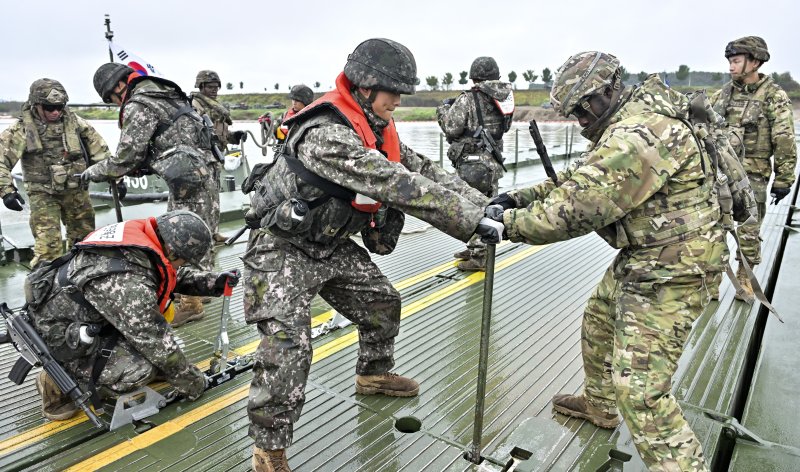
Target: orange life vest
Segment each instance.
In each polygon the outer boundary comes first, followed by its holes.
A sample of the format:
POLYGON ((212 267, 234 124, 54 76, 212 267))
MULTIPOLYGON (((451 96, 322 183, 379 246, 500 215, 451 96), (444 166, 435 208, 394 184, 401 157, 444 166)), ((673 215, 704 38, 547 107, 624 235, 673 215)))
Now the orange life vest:
MULTIPOLYGON (((396 162, 401 162, 400 142, 393 118, 384 129, 382 134, 383 142, 379 150, 377 146, 377 140, 361 107, 352 96, 350 92, 352 84, 342 71, 335 81, 336 88, 328 92, 297 113, 292 119, 293 122, 306 114, 321 107, 333 107, 345 120, 347 125, 357 133, 365 147, 377 150, 384 154, 389 161, 396 162)), ((358 210, 369 213, 376 213, 380 207, 382 203, 360 204, 353 200, 350 204, 358 210)))
POLYGON ((126 247, 142 249, 156 256, 154 259, 158 261, 156 265, 159 273, 159 285, 157 296, 160 312, 166 313, 171 300, 170 296, 175 289, 177 280, 176 272, 164 253, 155 231, 157 227, 155 218, 151 217, 146 219, 130 220, 105 226, 94 231, 81 241, 75 245, 77 248, 106 247, 127 248, 126 247))

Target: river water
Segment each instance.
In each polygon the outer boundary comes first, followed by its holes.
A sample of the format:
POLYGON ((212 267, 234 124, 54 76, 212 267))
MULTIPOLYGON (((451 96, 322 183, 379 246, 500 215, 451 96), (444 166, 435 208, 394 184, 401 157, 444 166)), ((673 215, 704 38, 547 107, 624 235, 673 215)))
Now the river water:
MULTIPOLYGON (((416 151, 438 162, 442 155, 444 167, 452 170, 446 155, 448 145, 446 141, 440 138, 441 132, 437 122, 398 122, 397 129, 402 141, 416 151)), ((505 136, 504 154, 506 162, 523 161, 530 159, 538 159, 531 136, 528 131, 528 123, 516 122, 505 136)), ((564 154, 567 141, 566 133, 572 124, 568 122, 544 122, 539 125, 544 141, 551 155, 564 154)), ((90 122, 106 141, 113 154, 119 141, 119 131, 116 120, 90 120, 90 122)), ((245 144, 245 152, 253 165, 263 158, 261 152, 249 136, 245 144)), ((260 125, 255 121, 238 121, 231 128, 235 130, 250 130, 256 137, 260 137, 260 125)), ((585 149, 586 141, 579 134, 579 130, 576 124, 574 135, 573 151, 578 152, 585 149)), ((14 123, 15 119, 0 119, 0 132, 14 123)))

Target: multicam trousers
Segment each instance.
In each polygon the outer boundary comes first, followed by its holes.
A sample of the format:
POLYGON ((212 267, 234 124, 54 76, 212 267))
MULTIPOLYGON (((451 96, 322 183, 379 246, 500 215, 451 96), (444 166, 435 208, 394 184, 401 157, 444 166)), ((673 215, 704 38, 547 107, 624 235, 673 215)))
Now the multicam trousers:
POLYGON ((681 409, 671 391, 673 375, 694 321, 709 302, 712 285, 718 283, 729 256, 721 229, 715 229, 701 237, 668 246, 652 248, 622 249, 591 296, 584 314, 582 330, 582 349, 585 374, 585 396, 592 405, 610 413, 621 412, 643 461, 651 471, 707 471, 701 445, 683 416, 681 409))
POLYGON ((67 189, 55 194, 51 194, 43 192, 30 192, 29 196, 31 212, 29 223, 34 239, 34 258, 31 262, 32 266, 36 265, 39 261, 51 261, 64 254, 64 246, 61 233, 61 222, 66 227, 67 249, 71 247, 75 242, 81 240, 95 229, 95 215, 87 190, 80 189, 67 189))
POLYGON ((293 424, 299 419, 305 398, 304 391, 312 360, 310 303, 317 293, 336 310, 359 327, 359 356, 355 371, 361 375, 373 375, 388 372, 393 366, 394 340, 399 331, 401 303, 399 294, 370 258, 366 250, 350 240, 342 243, 330 257, 320 260, 311 258, 291 244, 264 231, 259 231, 250 241, 249 249, 243 258, 245 264, 244 281, 244 310, 247 323, 256 323, 262 339, 256 351, 247 412, 251 422, 249 433, 258 447, 267 450, 283 449, 292 444, 293 424))
MULTIPOLYGON (((757 174, 753 174, 747 173, 758 204, 758 225, 739 225, 738 232, 741 243, 741 249, 744 256, 751 266, 758 265, 761 261, 761 240, 759 235, 761 226, 766 213, 767 197, 767 187, 768 183, 765 178, 757 174)), ((737 260, 740 258, 737 252, 737 260)))

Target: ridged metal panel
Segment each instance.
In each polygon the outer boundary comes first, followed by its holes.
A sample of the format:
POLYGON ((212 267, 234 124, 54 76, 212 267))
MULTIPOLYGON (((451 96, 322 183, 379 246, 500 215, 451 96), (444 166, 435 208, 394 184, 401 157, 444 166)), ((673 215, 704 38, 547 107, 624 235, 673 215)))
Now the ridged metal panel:
MULTIPOLYGON (((800 389, 800 375, 797 367, 798 339, 800 332, 800 321, 797 308, 800 304, 800 293, 797 289, 797 279, 796 268, 800 266, 800 235, 793 231, 788 231, 786 247, 772 302, 785 320, 783 324, 771 315, 767 317, 760 351, 741 423, 761 439, 777 445, 770 447, 761 447, 749 441, 738 440, 734 449, 730 470, 743 472, 757 470, 783 471, 787 472, 800 470, 800 415, 797 408, 797 393, 800 389)), ((791 226, 797 227, 800 217, 795 215, 791 226)))

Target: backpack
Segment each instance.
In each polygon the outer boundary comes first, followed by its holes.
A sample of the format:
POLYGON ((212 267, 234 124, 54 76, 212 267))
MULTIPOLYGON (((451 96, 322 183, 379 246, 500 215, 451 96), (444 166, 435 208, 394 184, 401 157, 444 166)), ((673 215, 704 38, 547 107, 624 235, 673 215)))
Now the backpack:
MULTIPOLYGON (((692 130, 694 135, 713 163, 715 175, 715 188, 722 215, 721 221, 723 228, 730 232, 736 242, 740 260, 751 283, 755 297, 782 322, 783 321, 777 311, 767 298, 746 259, 741 252, 741 245, 734 222, 744 225, 758 224, 758 204, 741 160, 741 156, 731 143, 724 118, 714 110, 704 91, 689 93, 689 119, 686 123, 692 130)), ((742 289, 729 263, 726 269, 730 280, 738 293, 742 289)))
POLYGON ((727 131, 724 127, 724 119, 714 111, 704 91, 690 93, 689 114, 688 124, 708 155, 714 167, 715 179, 715 187, 722 213, 722 223, 726 229, 733 229, 734 221, 743 224, 757 224, 758 208, 756 200, 740 156, 731 143, 727 131))

